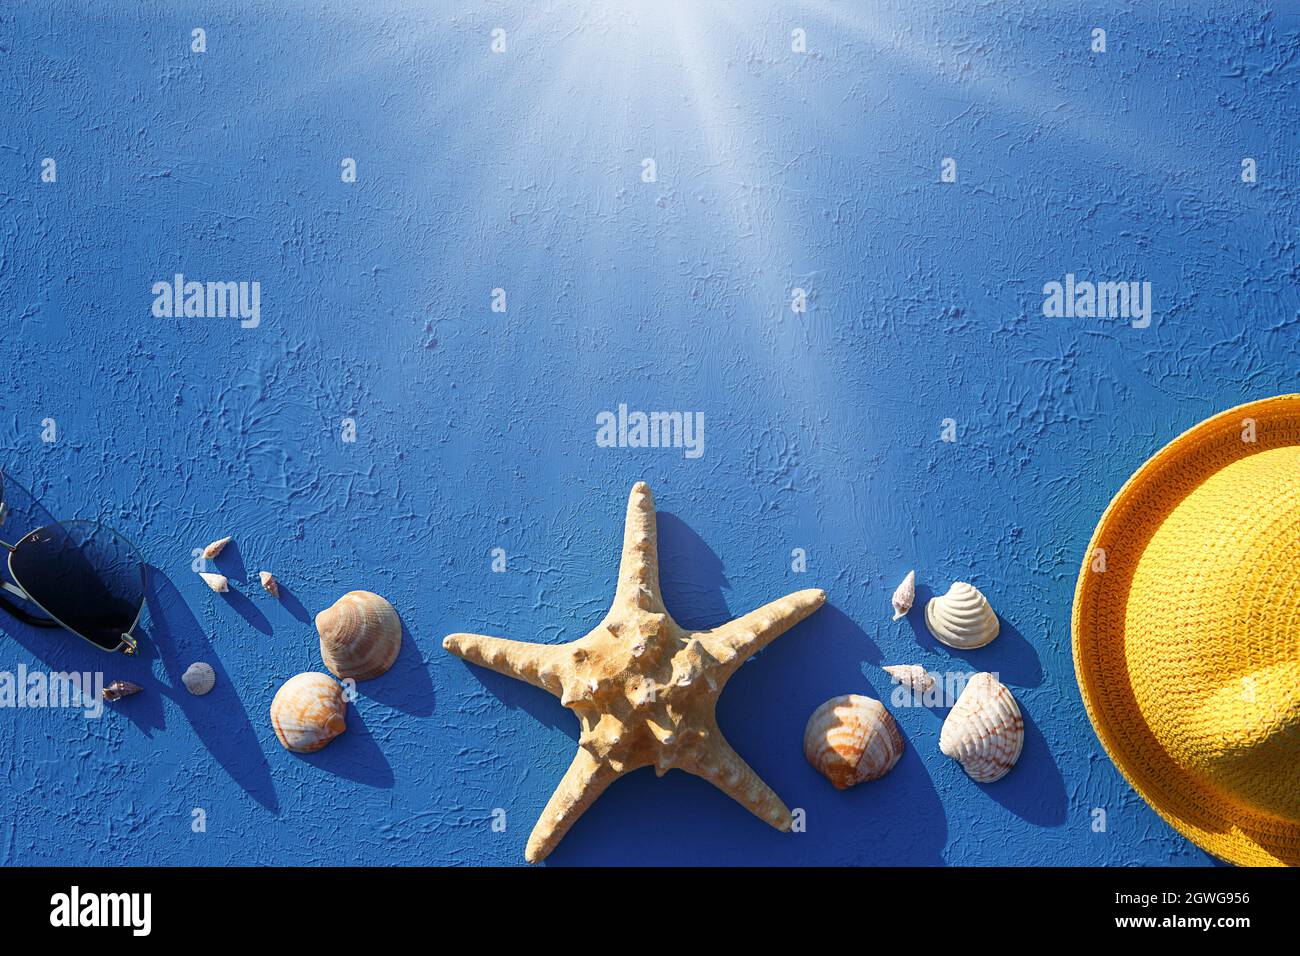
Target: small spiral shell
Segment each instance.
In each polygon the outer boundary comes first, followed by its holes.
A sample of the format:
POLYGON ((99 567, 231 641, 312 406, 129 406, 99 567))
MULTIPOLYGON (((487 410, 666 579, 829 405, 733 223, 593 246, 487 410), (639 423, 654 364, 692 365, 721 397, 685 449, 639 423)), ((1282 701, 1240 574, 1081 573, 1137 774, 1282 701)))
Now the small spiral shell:
POLYGON ((911 570, 905 577, 894 592, 891 601, 894 612, 893 620, 897 621, 905 616, 910 611, 915 599, 915 571, 911 570))
POLYGON ((911 690, 917 694, 922 694, 930 690, 935 684, 934 676, 921 665, 889 665, 881 667, 885 672, 890 674, 895 683, 911 690))
POLYGON ((199 576, 209 587, 213 591, 219 593, 225 593, 229 591, 229 583, 227 577, 218 573, 203 572, 199 572, 199 576))
POLYGON ((222 551, 233 539, 229 535, 209 544, 202 550, 202 557, 206 560, 211 560, 216 558, 222 551))

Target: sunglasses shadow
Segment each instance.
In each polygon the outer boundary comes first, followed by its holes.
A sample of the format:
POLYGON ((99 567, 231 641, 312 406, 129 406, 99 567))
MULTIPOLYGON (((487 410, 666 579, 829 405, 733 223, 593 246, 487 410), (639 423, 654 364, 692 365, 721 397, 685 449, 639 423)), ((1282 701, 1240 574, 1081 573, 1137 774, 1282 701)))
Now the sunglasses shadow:
MULTIPOLYGON (((279 806, 269 766, 249 717, 235 690, 234 685, 202 628, 172 581, 156 567, 146 566, 145 598, 148 627, 139 627, 142 651, 151 646, 150 655, 159 657, 165 674, 165 683, 147 675, 138 683, 170 699, 181 709, 203 744, 236 783, 265 808, 278 816, 279 806), (180 679, 188 664, 198 660, 211 664, 217 675, 215 686, 207 695, 193 696, 180 679)), ((148 710, 132 705, 146 694, 125 699, 119 709, 145 732, 163 725, 160 700, 148 710)))

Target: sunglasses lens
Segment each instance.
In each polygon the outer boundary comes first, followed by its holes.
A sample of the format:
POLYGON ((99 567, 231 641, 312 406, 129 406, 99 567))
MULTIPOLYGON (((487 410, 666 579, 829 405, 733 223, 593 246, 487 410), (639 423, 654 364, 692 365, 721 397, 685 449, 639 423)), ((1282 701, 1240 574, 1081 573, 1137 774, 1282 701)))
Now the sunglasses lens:
POLYGON ((10 557, 10 569, 17 585, 51 617, 104 650, 116 650, 138 619, 144 598, 143 565, 133 546, 110 528, 91 522, 70 521, 41 528, 22 539, 10 557))

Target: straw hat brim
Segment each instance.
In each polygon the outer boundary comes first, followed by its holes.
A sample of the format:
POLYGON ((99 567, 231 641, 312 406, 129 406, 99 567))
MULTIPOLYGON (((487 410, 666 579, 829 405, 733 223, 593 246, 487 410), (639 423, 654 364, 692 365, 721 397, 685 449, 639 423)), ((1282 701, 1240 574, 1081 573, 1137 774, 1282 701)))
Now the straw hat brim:
POLYGON ((1291 394, 1240 405, 1200 422, 1160 450, 1133 474, 1107 507, 1086 550, 1075 593, 1072 618, 1072 648, 1077 681, 1089 717, 1106 752, 1138 794, 1181 834, 1213 855, 1240 865, 1300 865, 1300 823, 1289 823, 1229 801, 1176 764, 1153 735, 1138 706, 1126 663, 1124 616, 1136 561, 1115 562, 1105 573, 1092 572, 1093 555, 1099 547, 1110 553, 1121 547, 1129 554, 1141 553, 1158 527, 1191 490, 1231 462, 1268 449, 1300 444, 1300 394, 1291 394), (1254 419, 1256 442, 1241 440, 1245 419, 1254 419))

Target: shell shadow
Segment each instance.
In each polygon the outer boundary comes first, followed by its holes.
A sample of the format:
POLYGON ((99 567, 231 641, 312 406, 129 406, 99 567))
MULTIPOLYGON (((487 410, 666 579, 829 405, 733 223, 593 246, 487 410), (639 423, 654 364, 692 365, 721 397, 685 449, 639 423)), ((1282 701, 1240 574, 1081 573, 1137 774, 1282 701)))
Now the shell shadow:
POLYGON ((306 608, 290 588, 277 579, 280 603, 294 618, 305 623, 311 623, 313 618, 306 608))
POLYGON ((274 632, 271 623, 264 613, 254 605, 248 597, 238 590, 233 588, 221 594, 228 605, 232 608, 254 628, 265 635, 270 635, 274 632))
POLYGON ((1029 823, 1042 826, 1058 826, 1065 822, 1068 811, 1068 797, 1063 776, 1056 764, 1044 736, 1023 702, 1018 700, 1025 732, 1023 748, 1017 763, 1004 779, 979 786, 990 798, 1029 823))
POLYGON ((219 555, 211 561, 211 565, 218 571, 232 581, 242 584, 248 584, 248 573, 237 541, 232 540, 224 546, 219 555))
POLYGON ((934 595, 934 591, 926 585, 918 583, 915 603, 907 615, 907 620, 914 633, 917 645, 929 652, 937 652, 962 660, 974 670, 997 673, 1005 684, 1023 687, 1036 688, 1042 685, 1044 676, 1038 653, 1017 627, 1005 617, 999 614, 1000 629, 997 637, 989 645, 971 650, 961 650, 944 645, 931 634, 925 622, 925 605, 934 595))
POLYGON ((348 729, 322 749, 313 753, 292 755, 302 761, 338 777, 378 789, 389 789, 394 786, 395 778, 391 767, 365 721, 355 701, 350 705, 345 721, 348 729))
POLYGON ((434 713, 436 704, 434 687, 428 664, 403 620, 402 625, 402 638, 398 656, 388 671, 374 679, 358 683, 358 692, 371 699, 414 716, 428 716, 434 713))

